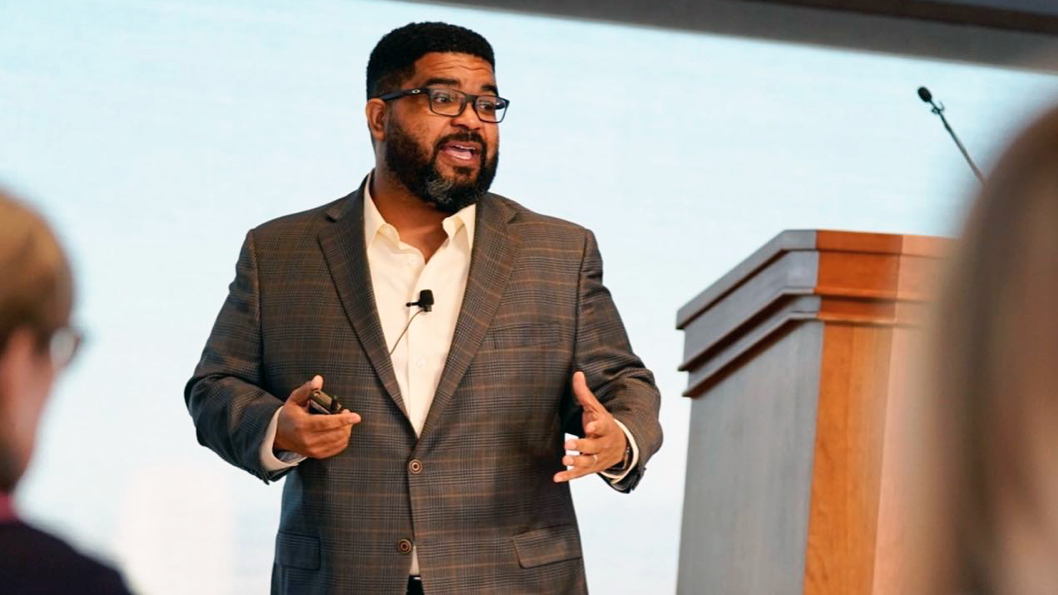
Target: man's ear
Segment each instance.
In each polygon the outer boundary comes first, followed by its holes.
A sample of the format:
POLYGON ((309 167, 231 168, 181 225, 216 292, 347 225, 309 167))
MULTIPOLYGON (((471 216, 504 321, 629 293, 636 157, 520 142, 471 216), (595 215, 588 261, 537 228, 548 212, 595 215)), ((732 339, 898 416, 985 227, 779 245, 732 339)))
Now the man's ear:
POLYGON ((365 107, 365 112, 368 128, 373 139, 376 143, 384 141, 385 137, 385 128, 386 118, 388 114, 388 105, 383 101, 374 97, 368 101, 365 107))

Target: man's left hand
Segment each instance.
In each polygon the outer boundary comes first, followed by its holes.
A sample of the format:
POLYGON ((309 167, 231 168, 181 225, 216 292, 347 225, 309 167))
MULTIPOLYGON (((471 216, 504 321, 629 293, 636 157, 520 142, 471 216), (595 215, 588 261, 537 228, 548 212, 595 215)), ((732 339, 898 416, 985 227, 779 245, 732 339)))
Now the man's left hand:
POLYGON ((554 477, 554 482, 563 482, 604 471, 623 460, 628 438, 611 415, 596 398, 587 385, 584 374, 578 370, 573 376, 572 386, 575 397, 583 409, 582 421, 585 438, 568 440, 565 444, 566 451, 577 451, 573 454, 567 454, 562 461, 567 467, 566 471, 557 473, 554 477))

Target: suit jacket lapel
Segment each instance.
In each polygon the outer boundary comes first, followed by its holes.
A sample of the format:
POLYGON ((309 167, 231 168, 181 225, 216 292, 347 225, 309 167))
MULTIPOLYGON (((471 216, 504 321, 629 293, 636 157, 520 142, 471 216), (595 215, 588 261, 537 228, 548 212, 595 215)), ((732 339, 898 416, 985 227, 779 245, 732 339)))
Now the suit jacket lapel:
POLYGON ((327 216, 334 222, 319 233, 318 240, 345 311, 363 349, 389 395, 407 417, 407 411, 403 402, 388 352, 374 297, 365 245, 363 213, 363 185, 339 204, 328 211, 327 216))
POLYGON ((509 223, 516 213, 495 196, 487 195, 478 205, 475 237, 466 289, 446 363, 420 437, 426 437, 438 423, 468 367, 480 347, 486 332, 497 309, 508 282, 513 263, 520 247, 520 238, 510 232, 509 223))

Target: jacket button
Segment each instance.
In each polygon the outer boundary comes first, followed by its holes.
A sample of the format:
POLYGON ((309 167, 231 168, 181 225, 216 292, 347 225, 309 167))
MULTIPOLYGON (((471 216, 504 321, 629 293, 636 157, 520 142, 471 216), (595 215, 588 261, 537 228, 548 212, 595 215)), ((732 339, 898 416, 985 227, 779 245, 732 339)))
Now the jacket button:
POLYGON ((411 474, 420 474, 423 470, 423 466, 422 462, 417 459, 410 460, 408 467, 411 474))
POLYGON ((402 554, 409 554, 412 550, 412 544, 410 540, 406 539, 401 539, 397 545, 398 551, 402 554))

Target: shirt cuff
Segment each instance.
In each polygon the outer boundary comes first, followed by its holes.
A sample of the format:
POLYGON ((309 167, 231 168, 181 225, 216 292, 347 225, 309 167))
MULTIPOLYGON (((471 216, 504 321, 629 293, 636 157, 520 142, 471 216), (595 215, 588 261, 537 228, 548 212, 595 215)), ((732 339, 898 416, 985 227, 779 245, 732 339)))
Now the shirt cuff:
POLYGON ((607 473, 605 471, 598 473, 609 480, 611 484, 616 484, 623 480, 637 465, 639 452, 636 442, 631 433, 623 423, 614 418, 615 422, 624 433, 632 450, 632 457, 630 465, 619 473, 607 473))
POLYGON ((284 451, 273 452, 273 448, 277 431, 278 419, 281 409, 277 409, 270 422, 260 449, 260 458, 262 465, 266 471, 271 472, 280 471, 287 468, 295 466, 307 457, 294 452, 284 451))

